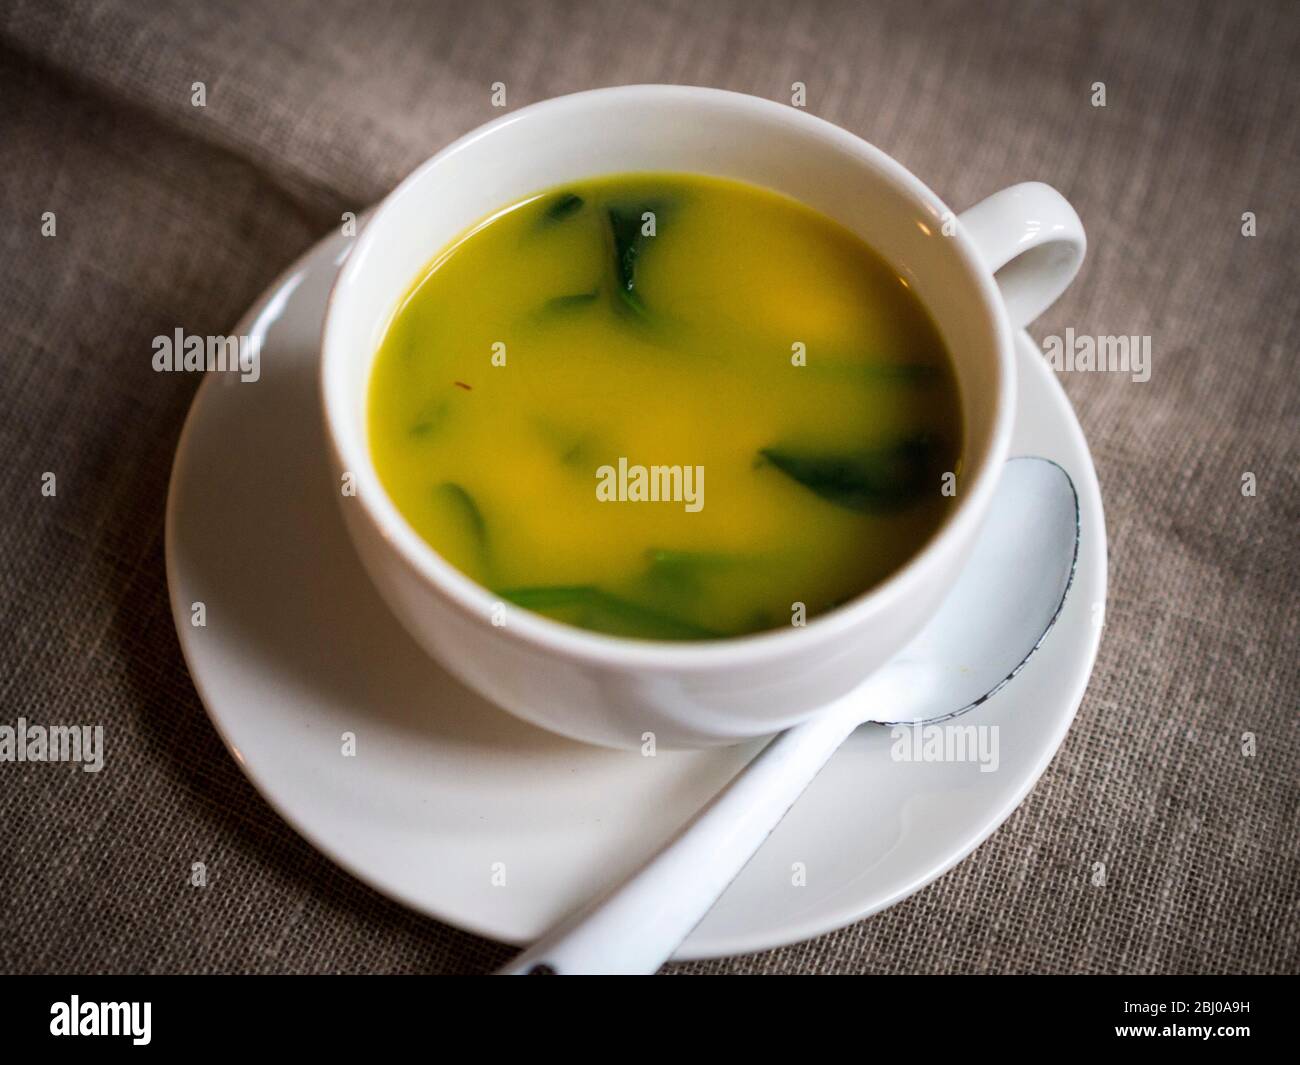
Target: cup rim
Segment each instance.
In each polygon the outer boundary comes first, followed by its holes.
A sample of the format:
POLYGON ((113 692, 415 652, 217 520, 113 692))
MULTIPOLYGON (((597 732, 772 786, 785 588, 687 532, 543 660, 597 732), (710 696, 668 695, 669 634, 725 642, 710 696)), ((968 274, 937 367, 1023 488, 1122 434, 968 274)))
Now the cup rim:
MULTIPOLYGON (((357 493, 343 504, 357 506, 410 573, 469 618, 490 625, 492 608, 503 600, 450 564, 414 530, 383 487, 364 441, 355 449, 335 426, 349 397, 330 371, 348 354, 333 338, 336 307, 345 288, 367 259, 380 216, 396 209, 429 172, 471 145, 505 127, 543 115, 578 113, 594 99, 636 102, 710 99, 764 120, 802 125, 845 151, 929 212, 937 226, 956 214, 915 175, 865 139, 805 111, 756 96, 708 87, 654 84, 637 84, 593 89, 555 97, 520 108, 467 132, 418 165, 373 209, 334 280, 327 299, 321 337, 320 394, 326 439, 336 466, 353 474, 357 493)), ((697 671, 738 666, 813 649, 856 628, 915 593, 935 559, 964 538, 981 519, 994 490, 1010 445, 1014 391, 1012 329, 997 286, 970 237, 959 224, 947 239, 977 289, 996 348, 998 371, 991 432, 984 449, 984 460, 945 519, 916 553, 879 583, 805 624, 734 636, 688 641, 656 640, 610 635, 569 625, 521 607, 514 610, 499 634, 547 652, 596 666, 697 671)))

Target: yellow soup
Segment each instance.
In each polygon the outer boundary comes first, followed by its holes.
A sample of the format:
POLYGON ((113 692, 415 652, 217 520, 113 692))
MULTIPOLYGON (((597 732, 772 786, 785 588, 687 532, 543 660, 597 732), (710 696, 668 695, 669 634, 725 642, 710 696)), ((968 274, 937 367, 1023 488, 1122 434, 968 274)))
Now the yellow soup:
POLYGON ((899 276, 861 240, 830 219, 788 198, 748 184, 694 175, 633 174, 579 182, 527 198, 479 223, 436 257, 402 300, 383 337, 368 392, 368 431, 373 460, 383 484, 406 519, 445 559, 506 602, 599 632, 653 639, 709 639, 798 624, 873 587, 918 551, 945 517, 958 471, 962 417, 949 356, 932 320, 899 276))

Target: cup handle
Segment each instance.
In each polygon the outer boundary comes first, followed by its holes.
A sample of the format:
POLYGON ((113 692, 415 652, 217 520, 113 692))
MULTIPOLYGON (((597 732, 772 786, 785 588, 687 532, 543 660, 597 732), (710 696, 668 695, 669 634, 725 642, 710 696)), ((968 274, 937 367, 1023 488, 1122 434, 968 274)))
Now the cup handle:
POLYGON ((1001 290, 1013 328, 1024 328, 1057 300, 1077 274, 1086 250, 1086 236, 1078 215, 1066 199, 1052 187, 1040 182, 1026 182, 1009 187, 993 194, 960 214, 959 221, 1001 290))

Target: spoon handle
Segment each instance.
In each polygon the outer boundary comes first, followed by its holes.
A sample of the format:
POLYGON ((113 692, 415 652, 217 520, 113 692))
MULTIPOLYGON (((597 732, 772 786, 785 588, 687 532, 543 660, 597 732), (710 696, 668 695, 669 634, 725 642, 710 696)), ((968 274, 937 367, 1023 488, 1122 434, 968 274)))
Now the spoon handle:
POLYGON ((500 971, 503 975, 554 974, 651 974, 658 969, 706 914, 835 751, 863 718, 860 695, 823 710, 814 718, 777 736, 668 844, 638 871, 608 894, 564 922, 500 971))

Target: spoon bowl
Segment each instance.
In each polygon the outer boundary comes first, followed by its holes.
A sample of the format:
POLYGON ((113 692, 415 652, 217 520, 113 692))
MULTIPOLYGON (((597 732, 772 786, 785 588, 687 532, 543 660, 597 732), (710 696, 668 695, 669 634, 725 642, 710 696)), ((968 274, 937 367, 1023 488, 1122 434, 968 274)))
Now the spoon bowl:
POLYGON ((1061 467, 1043 458, 1015 458, 1007 461, 991 513, 986 519, 970 561, 930 622, 899 654, 855 692, 851 698, 879 700, 862 719, 887 724, 936 723, 964 713, 990 698, 1016 675, 1049 632, 1063 606, 1078 562, 1079 506, 1073 483, 1061 467), (1067 558, 1061 546, 1072 545, 1067 558))

